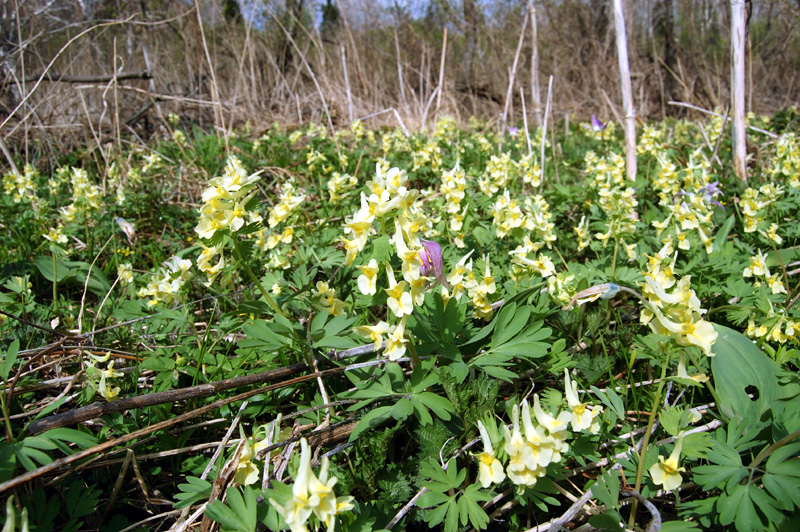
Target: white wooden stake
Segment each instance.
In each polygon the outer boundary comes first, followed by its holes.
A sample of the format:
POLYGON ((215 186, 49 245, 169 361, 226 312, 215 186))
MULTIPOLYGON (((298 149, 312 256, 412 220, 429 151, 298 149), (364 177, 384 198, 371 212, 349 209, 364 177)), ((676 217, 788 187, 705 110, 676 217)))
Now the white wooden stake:
POLYGON ((345 49, 343 44, 340 49, 345 81, 348 110, 349 123, 352 124, 354 118, 352 97, 348 74, 345 49))
POLYGON ((636 117, 633 102, 631 82, 627 49, 626 29, 622 4, 622 0, 613 0, 619 68, 621 79, 621 85, 625 117, 624 124, 626 147, 626 173, 631 181, 636 181, 637 163, 635 121, 636 117))
POLYGON ((444 72, 446 56, 447 44, 447 29, 445 26, 443 34, 443 38, 442 53, 440 64, 439 78, 438 93, 436 103, 435 113, 437 116, 440 108, 442 94, 444 90, 444 72))
POLYGON ((731 0, 731 28, 732 32, 731 41, 731 110, 732 120, 733 162, 734 170, 738 178, 747 181, 746 169, 745 90, 745 0, 731 0))
POLYGON ((513 87, 515 79, 519 58, 524 40, 524 34, 528 21, 529 15, 526 11, 526 15, 523 21, 521 32, 510 75, 503 114, 502 115, 502 133, 506 131, 508 112, 513 92, 513 87))
POLYGON ((536 10, 533 0, 530 0, 528 8, 530 17, 532 24, 532 43, 531 66, 531 79, 532 101, 536 127, 542 127, 542 117, 541 102, 539 82, 539 69, 538 46, 536 10))

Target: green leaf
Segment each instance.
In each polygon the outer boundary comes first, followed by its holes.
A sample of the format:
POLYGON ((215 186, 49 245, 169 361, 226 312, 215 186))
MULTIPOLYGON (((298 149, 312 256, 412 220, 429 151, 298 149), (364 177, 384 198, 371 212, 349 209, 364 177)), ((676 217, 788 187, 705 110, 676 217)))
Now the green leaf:
POLYGON ((434 487, 427 486, 430 483, 425 483, 427 488, 434 490, 443 492, 457 487, 452 482, 451 478, 438 463, 433 458, 429 458, 424 461, 420 467, 420 475, 424 477, 431 478, 433 482, 440 484, 442 486, 434 487))
POLYGON ((715 253, 722 250, 730 232, 735 224, 736 219, 735 215, 731 214, 722 225, 718 230, 715 236, 713 248, 715 253))
POLYGON ((491 344, 494 347, 501 345, 509 340, 519 333, 527 323, 530 313, 530 306, 525 306, 517 312, 517 305, 513 303, 503 307, 497 317, 491 344))
POLYGON ((608 407, 616 414, 619 419, 625 419, 625 412, 624 404, 622 400, 612 387, 608 387, 605 392, 594 386, 589 387, 595 395, 599 398, 604 405, 608 407))
POLYGON ((0 375, 3 381, 7 381, 11 373, 12 368, 16 362, 20 343, 19 339, 15 339, 11 344, 4 355, 2 365, 0 365, 0 375))
POLYGON ((602 514, 593 516, 589 518, 588 523, 599 530, 602 530, 616 532, 622 532, 625 530, 622 525, 622 518, 615 510, 610 510, 602 514))
POLYGON ((427 508, 440 505, 448 501, 451 497, 445 493, 439 491, 430 490, 430 488, 417 499, 417 506, 421 508, 427 508))
POLYGON ((712 464, 698 466, 693 469, 693 475, 696 483, 706 490, 719 488, 726 484, 731 487, 748 475, 748 469, 743 466, 738 452, 728 443, 721 441, 717 438, 713 447, 705 454, 712 464))
POLYGON ((257 504, 255 491, 248 487, 244 487, 244 495, 236 488, 229 488, 227 491, 227 504, 217 499, 206 507, 205 514, 211 519, 219 523, 226 529, 238 532, 255 532, 257 524, 257 504))
POLYGON ((618 470, 606 470, 592 487, 592 493, 595 498, 609 508, 613 508, 617 507, 619 500, 620 476, 618 470))
POLYGON ((782 390, 778 378, 780 367, 771 359, 754 345, 751 340, 738 332, 717 324, 713 324, 719 335, 712 348, 714 355, 711 359, 711 368, 717 393, 721 402, 720 410, 728 417, 759 419, 772 403, 782 398, 786 390, 782 390), (751 400, 747 390, 757 390, 757 397, 751 400))
POLYGON ((175 367, 175 361, 171 358, 164 356, 151 356, 141 363, 141 368, 159 372, 171 372, 175 367))
POLYGON ((481 530, 487 527, 490 520, 488 516, 479 503, 487 501, 491 499, 489 495, 480 491, 480 485, 476 484, 472 484, 465 489, 463 494, 458 501, 462 526, 466 525, 467 521, 475 528, 481 530))
POLYGON ((740 532, 747 532, 757 530, 763 530, 764 526, 756 511, 748 492, 748 486, 739 484, 735 486, 732 492, 729 496, 720 498, 717 504, 720 512, 720 523, 724 525, 729 525, 735 521, 736 529, 740 532))
POLYGON ((429 408, 441 419, 448 422, 451 418, 451 413, 455 412, 455 409, 451 402, 446 398, 431 392, 422 392, 415 395, 425 406, 429 408))
POLYGON ((34 264, 47 281, 54 282, 52 281, 61 282, 76 273, 69 268, 65 262, 57 258, 55 260, 55 270, 54 267, 54 261, 52 256, 40 255, 34 258, 34 264))
POLYGON ((276 350, 291 343, 291 340, 288 335, 279 334, 272 330, 264 320, 257 320, 252 324, 243 328, 246 338, 238 343, 240 347, 256 347, 271 351, 276 350))
POLYGON ((348 441, 352 442, 356 440, 360 434, 366 430, 376 427, 390 417, 394 406, 382 406, 374 409, 361 418, 361 419, 351 434, 348 441))
POLYGON ((699 527, 698 523, 690 521, 683 521, 678 520, 672 521, 662 522, 661 532, 678 532, 693 531, 698 529, 699 527))
POLYGON ((414 410, 411 400, 408 398, 402 398, 395 404, 391 411, 391 416, 396 420, 400 421, 405 419, 412 414, 414 410))

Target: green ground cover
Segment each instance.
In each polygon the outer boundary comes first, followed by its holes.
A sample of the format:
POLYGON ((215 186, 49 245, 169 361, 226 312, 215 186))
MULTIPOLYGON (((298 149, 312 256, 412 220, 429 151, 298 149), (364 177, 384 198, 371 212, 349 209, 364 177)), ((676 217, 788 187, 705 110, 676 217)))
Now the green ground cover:
POLYGON ((794 530, 800 499, 800 426, 798 360, 800 273, 800 145, 796 112, 750 118, 748 183, 735 179, 723 117, 642 125, 639 131, 637 180, 625 176, 624 144, 619 129, 582 124, 548 134, 541 163, 542 132, 504 131, 474 121, 463 128, 442 117, 429 135, 367 129, 360 123, 332 134, 319 126, 212 136, 172 117, 162 140, 124 153, 99 147, 69 154, 53 169, 25 166, 4 176, 0 205, 0 395, 5 438, 0 444, 0 486, 6 530, 164 530, 180 522, 229 530, 336 528, 342 530, 491 529, 584 524, 605 530, 649 529, 794 530))

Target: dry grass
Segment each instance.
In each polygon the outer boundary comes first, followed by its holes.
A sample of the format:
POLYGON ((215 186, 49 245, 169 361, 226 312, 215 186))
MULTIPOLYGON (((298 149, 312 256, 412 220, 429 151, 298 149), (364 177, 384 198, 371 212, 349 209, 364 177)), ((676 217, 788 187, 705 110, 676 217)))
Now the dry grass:
MULTIPOLYGON (((178 113, 185 121, 225 133, 249 122, 255 132, 277 121, 288 126, 313 121, 335 127, 349 123, 349 99, 342 61, 345 56, 354 116, 363 117, 392 107, 410 130, 431 123, 435 108, 464 122, 471 116, 495 120, 502 112, 527 3, 477 3, 485 9, 470 15, 465 9, 476 2, 436 3, 419 17, 377 8, 373 2, 340 1, 341 17, 335 26, 314 27, 317 10, 301 0, 257 4, 259 24, 250 17, 226 18, 207 1, 196 7, 182 2, 164 3, 158 10, 141 12, 137 2, 122 12, 99 11, 89 15, 68 7, 37 12, 47 1, 18 2, 15 19, 4 21, 3 89, 0 104, 6 117, 0 133, 21 159, 54 159, 66 148, 144 141, 158 133, 168 112, 178 113), (150 73, 152 79, 114 78, 115 64, 118 73, 150 73), (446 61, 442 64, 443 28, 448 27, 446 61)), ((701 2, 630 0, 626 2, 634 103, 639 116, 659 118, 686 112, 665 103, 677 99, 706 108, 726 107, 729 99, 729 2, 722 0, 701 2), (671 31, 663 6, 675 6, 671 31), (675 42, 671 54, 667 42, 675 42)), ((557 122, 569 114, 581 120, 593 113, 609 119, 615 114, 602 94, 605 90, 614 106, 621 107, 610 3, 537 0, 540 80, 553 76, 553 117, 557 122)), ((800 39, 795 31, 800 13, 799 4, 770 0, 758 3, 750 20, 748 47, 748 104, 751 110, 765 114, 796 103, 800 88, 796 66, 800 61, 800 39)), ((510 122, 522 122, 520 89, 531 95, 530 34, 523 43, 508 118, 510 122)), ((387 112, 369 120, 397 126, 396 113, 387 112)))

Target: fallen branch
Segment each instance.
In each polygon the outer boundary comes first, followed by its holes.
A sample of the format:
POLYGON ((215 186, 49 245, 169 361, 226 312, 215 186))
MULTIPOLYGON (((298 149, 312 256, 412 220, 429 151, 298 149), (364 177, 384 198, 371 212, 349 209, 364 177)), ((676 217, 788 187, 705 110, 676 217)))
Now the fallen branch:
POLYGON ((39 80, 45 81, 69 83, 96 83, 111 82, 116 80, 142 79, 147 80, 152 79, 152 74, 147 70, 135 72, 125 72, 115 75, 111 74, 107 74, 91 76, 76 76, 60 75, 49 72, 38 74, 25 78, 24 82, 35 82, 39 80))

